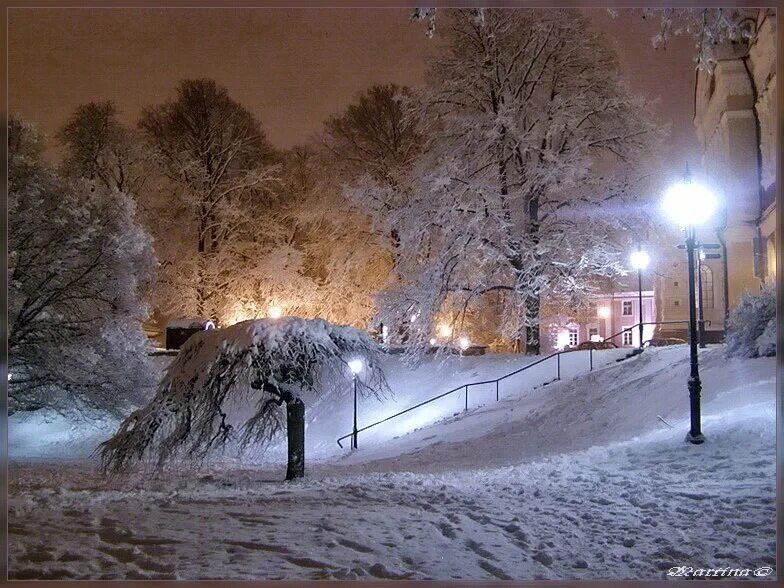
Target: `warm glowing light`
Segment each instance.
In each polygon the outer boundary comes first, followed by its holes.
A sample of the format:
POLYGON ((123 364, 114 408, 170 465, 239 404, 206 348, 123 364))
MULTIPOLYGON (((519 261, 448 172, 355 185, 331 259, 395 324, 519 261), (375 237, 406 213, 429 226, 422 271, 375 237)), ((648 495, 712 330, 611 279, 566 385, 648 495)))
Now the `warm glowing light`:
POLYGON ((258 311, 256 305, 252 303, 243 304, 239 302, 234 304, 231 314, 222 321, 222 325, 227 326, 232 325, 237 323, 258 318, 258 311))
POLYGON ((283 316, 283 311, 281 307, 277 306, 270 306, 268 310, 268 314, 269 318, 276 319, 277 319, 283 316))
POLYGON ((447 324, 443 323, 438 326, 438 334, 444 337, 450 337, 452 334, 453 330, 451 326, 447 324))
POLYGON ((644 251, 639 250, 631 253, 630 258, 631 265, 634 269, 643 270, 649 265, 650 259, 649 255, 644 251))
POLYGON ((436 345, 437 340, 435 338, 431 338, 429 341, 429 344, 432 346, 436 345))
POLYGON ((364 365, 363 361, 360 359, 353 359, 348 362, 348 366, 352 373, 356 375, 362 372, 364 365))
POLYGON ((468 349, 471 345, 471 343, 468 337, 464 336, 461 336, 459 340, 459 344, 460 348, 464 350, 468 349))
POLYGON ((705 223, 712 215, 717 205, 715 196, 706 188, 690 181, 678 183, 669 188, 664 197, 662 204, 665 213, 676 223, 681 227, 699 225, 705 223))
POLYGON ((557 335, 556 348, 560 349, 564 349, 569 346, 569 332, 564 330, 565 331, 560 331, 557 335))
POLYGON ((599 307, 597 311, 597 314, 599 318, 609 318, 610 314, 610 308, 608 307, 599 307))

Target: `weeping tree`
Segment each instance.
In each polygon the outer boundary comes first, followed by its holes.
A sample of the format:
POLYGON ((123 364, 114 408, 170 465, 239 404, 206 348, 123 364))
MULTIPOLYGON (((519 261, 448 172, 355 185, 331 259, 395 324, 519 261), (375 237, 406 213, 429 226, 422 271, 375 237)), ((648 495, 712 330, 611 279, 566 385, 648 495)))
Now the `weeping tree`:
POLYGON ((322 320, 284 318, 245 321, 224 329, 204 331, 190 338, 169 368, 155 396, 147 406, 132 413, 121 425, 117 433, 98 447, 102 470, 108 473, 121 473, 136 463, 152 461, 158 469, 175 458, 205 458, 210 451, 223 446, 236 436, 242 449, 252 443, 268 444, 284 427, 284 417, 288 440, 288 464, 286 480, 304 476, 304 410, 303 393, 327 394, 331 385, 351 378, 347 362, 360 357, 368 368, 359 393, 380 395, 388 389, 380 364, 379 349, 367 334, 350 327, 337 326, 322 320), (237 427, 229 422, 230 407, 256 401, 249 417, 237 427))

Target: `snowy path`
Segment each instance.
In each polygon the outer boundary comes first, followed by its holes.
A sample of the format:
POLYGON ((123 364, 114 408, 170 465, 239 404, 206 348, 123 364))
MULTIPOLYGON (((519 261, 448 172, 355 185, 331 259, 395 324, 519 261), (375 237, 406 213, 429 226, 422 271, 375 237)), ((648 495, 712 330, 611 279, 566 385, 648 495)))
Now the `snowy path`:
POLYGON ((750 412, 714 424, 711 442, 699 447, 682 443, 682 431, 658 433, 645 440, 558 457, 533 464, 482 472, 441 474, 383 473, 328 478, 321 467, 304 482, 289 484, 271 481, 281 472, 227 471, 194 481, 172 480, 142 484, 143 491, 94 489, 102 484, 86 466, 13 466, 10 522, 11 571, 14 578, 359 578, 622 578, 661 577, 673 565, 750 567, 774 566, 775 538, 774 430, 771 415, 759 417, 750 412))
POLYGON ((727 361, 718 347, 702 354, 706 444, 696 447, 683 442, 688 415, 684 384, 687 367, 682 349, 663 349, 565 382, 527 391, 381 444, 360 445, 360 451, 311 461, 306 480, 284 484, 280 465, 255 468, 226 467, 209 472, 170 474, 160 479, 138 478, 106 483, 87 461, 15 462, 10 465, 9 566, 13 578, 232 578, 236 579, 387 578, 435 579, 660 578, 673 566, 757 568, 773 567, 775 550, 775 410, 772 359, 727 361), (675 427, 669 430, 656 416, 661 415, 675 427))

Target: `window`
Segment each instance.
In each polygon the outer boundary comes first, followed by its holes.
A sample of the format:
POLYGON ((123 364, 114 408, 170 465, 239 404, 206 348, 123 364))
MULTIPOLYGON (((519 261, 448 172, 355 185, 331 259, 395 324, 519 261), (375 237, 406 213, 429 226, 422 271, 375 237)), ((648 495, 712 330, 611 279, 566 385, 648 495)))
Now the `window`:
POLYGON ((678 307, 680 306, 680 301, 678 300, 674 300, 673 302, 673 306, 678 307))
POLYGON ((632 316, 633 314, 633 302, 631 301, 623 301, 622 304, 622 315, 625 316, 632 316))
POLYGON ((674 287, 678 287, 679 286, 679 282, 678 281, 674 281, 673 284, 674 287))
POLYGON ((701 268, 702 296, 703 309, 714 309, 714 297, 713 274, 712 269, 706 265, 702 265, 701 268))
POLYGON ((578 332, 577 328, 570 328, 569 331, 569 344, 572 348, 573 347, 577 346, 578 342, 578 332))
POLYGON ((589 328, 589 338, 593 337, 594 336, 598 336, 598 328, 594 327, 590 327, 592 328, 589 328))
POLYGON ((633 345, 633 335, 632 331, 624 331, 622 337, 622 341, 623 345, 633 345))

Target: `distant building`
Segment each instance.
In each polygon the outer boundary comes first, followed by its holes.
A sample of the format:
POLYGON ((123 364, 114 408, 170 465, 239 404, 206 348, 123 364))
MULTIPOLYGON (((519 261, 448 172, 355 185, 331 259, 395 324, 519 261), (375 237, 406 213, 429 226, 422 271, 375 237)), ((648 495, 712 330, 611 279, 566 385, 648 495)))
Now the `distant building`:
MULTIPOLYGON (((640 324, 639 292, 635 290, 609 293, 596 295, 586 311, 569 315, 563 314, 547 318, 543 330, 545 342, 545 353, 576 346, 587 341, 604 341, 611 337, 611 341, 619 347, 639 347, 639 328, 623 332, 625 328, 640 324)), ((656 304, 653 290, 642 290, 643 304, 642 323, 652 323, 656 321, 656 304)), ((643 341, 650 339, 654 333, 655 325, 643 325, 643 341)))
MULTIPOLYGON (((657 336, 686 338, 688 316, 688 267, 685 258, 687 254, 683 250, 678 258, 664 263, 664 267, 660 267, 655 287, 657 312, 654 320, 660 323, 657 328, 657 336)), ((702 315, 705 322, 705 337, 707 343, 718 343, 724 339, 724 321, 725 317, 723 252, 719 250, 708 250, 710 255, 720 255, 721 259, 707 259, 700 262, 699 275, 695 270, 697 307, 699 313, 699 303, 702 299, 702 315), (702 288, 702 296, 700 297, 700 281, 702 288)), ((718 244, 715 238, 711 244, 718 244)))
MULTIPOLYGON (((725 317, 743 294, 758 292, 763 284, 775 282, 776 266, 775 200, 776 186, 776 23, 774 10, 760 9, 756 24, 756 36, 752 42, 727 44, 713 70, 696 73, 694 125, 703 150, 702 159, 705 174, 723 204, 715 226, 698 230, 698 240, 718 244, 719 259, 707 260, 703 272, 703 295, 705 319, 713 321, 706 329, 715 337, 723 334, 725 317)), ((656 285, 660 321, 688 319, 687 264, 683 261, 674 263, 656 285)), ((685 328, 671 329, 671 334, 685 335, 685 328)))

